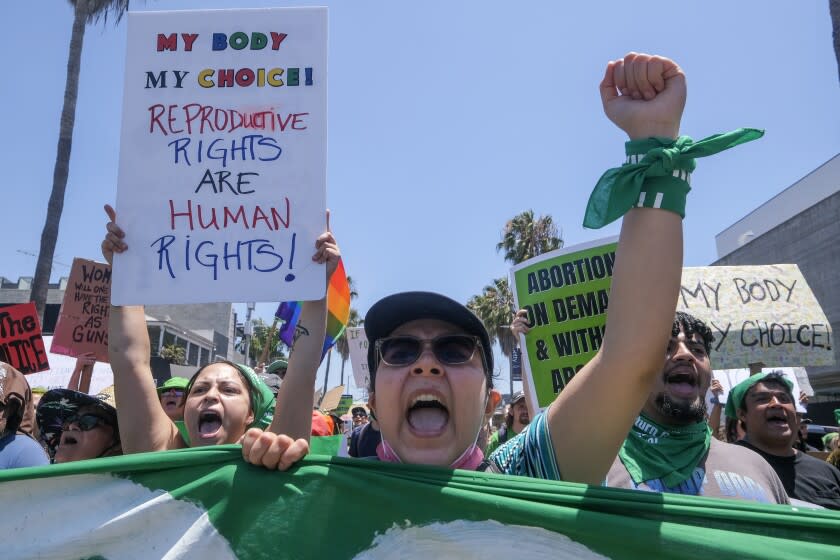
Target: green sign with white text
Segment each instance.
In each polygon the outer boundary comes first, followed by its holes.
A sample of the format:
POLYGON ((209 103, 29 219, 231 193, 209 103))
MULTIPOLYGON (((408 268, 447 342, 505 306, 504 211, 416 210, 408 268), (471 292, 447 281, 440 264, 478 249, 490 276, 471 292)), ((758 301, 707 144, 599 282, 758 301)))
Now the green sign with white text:
POLYGON ((617 238, 608 238, 547 253, 519 264, 511 269, 511 283, 517 307, 528 311, 529 333, 524 338, 524 362, 531 393, 531 404, 540 409, 547 407, 572 378, 596 353, 602 344, 606 322, 606 315, 617 244, 617 238))

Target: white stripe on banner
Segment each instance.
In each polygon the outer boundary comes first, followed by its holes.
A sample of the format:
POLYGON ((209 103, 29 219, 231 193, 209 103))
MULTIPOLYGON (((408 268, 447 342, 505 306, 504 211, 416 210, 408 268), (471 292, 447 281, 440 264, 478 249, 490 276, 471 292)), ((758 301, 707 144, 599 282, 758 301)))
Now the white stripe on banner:
POLYGON ((76 475, 5 482, 0 486, 0 500, 5 504, 14 504, 15 515, 6 516, 2 558, 9 559, 117 558, 127 560, 144 560, 148 558, 200 558, 225 560, 237 558, 228 542, 213 526, 206 511, 197 503, 177 499, 163 490, 152 490, 131 481, 106 474, 82 474, 76 475), (68 523, 68 508, 85 515, 75 515, 68 523))
POLYGON ((639 200, 637 205, 638 207, 642 207, 643 206, 646 195, 646 192, 642 191, 640 194, 639 200))
POLYGON ((661 205, 663 198, 664 193, 660 192, 656 194, 656 195, 653 207, 657 209, 661 208, 661 205))

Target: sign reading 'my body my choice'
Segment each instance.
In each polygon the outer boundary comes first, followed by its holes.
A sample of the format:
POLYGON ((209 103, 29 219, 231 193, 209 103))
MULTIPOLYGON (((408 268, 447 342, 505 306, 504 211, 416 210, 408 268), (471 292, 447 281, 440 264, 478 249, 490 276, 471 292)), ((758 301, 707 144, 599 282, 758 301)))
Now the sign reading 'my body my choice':
POLYGON ((113 304, 302 300, 322 298, 326 288, 323 266, 311 262, 315 239, 325 228, 327 29, 326 8, 129 13, 128 40, 116 222, 126 231, 127 252, 115 256, 112 291, 113 304))
POLYGON ((526 373, 531 393, 528 397, 533 409, 542 409, 549 405, 579 370, 595 355, 602 344, 605 330, 607 309, 617 244, 616 237, 561 249, 538 256, 513 267, 510 274, 517 309, 526 309, 531 329, 526 337, 520 337, 526 373))
POLYGON ((681 288, 677 309, 688 312, 705 321, 712 330, 714 337, 711 359, 715 368, 723 369, 742 368, 751 363, 763 363, 770 367, 783 366, 814 366, 833 365, 834 361, 831 326, 797 265, 793 264, 778 265, 683 268, 681 288))

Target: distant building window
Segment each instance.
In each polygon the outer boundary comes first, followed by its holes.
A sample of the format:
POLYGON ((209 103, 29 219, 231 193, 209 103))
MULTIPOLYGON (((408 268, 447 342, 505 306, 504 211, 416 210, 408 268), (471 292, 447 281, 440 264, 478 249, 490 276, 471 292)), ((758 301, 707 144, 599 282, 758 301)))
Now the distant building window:
POLYGON ((208 349, 202 348, 200 350, 200 366, 203 366, 209 363, 210 352, 208 349))
POLYGON ((168 331, 164 331, 163 343, 163 347, 168 346, 176 344, 175 343, 176 338, 174 334, 168 331))
POLYGON ((160 350, 160 326, 148 326, 149 337, 151 346, 151 356, 159 356, 160 350))
POLYGON ((200 348, 194 344, 189 345, 188 360, 188 365, 193 366, 198 366, 199 356, 199 352, 200 348))

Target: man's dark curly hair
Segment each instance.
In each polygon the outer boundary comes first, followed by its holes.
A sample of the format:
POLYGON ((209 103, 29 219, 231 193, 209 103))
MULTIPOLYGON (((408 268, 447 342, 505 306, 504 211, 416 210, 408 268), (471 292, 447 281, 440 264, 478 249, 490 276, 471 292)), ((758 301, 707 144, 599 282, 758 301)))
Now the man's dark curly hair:
POLYGON ((714 337, 710 328, 701 320, 688 313, 677 311, 675 317, 672 328, 672 336, 678 336, 682 326, 682 330, 689 339, 696 333, 701 337, 707 354, 711 353, 711 347, 714 337))

